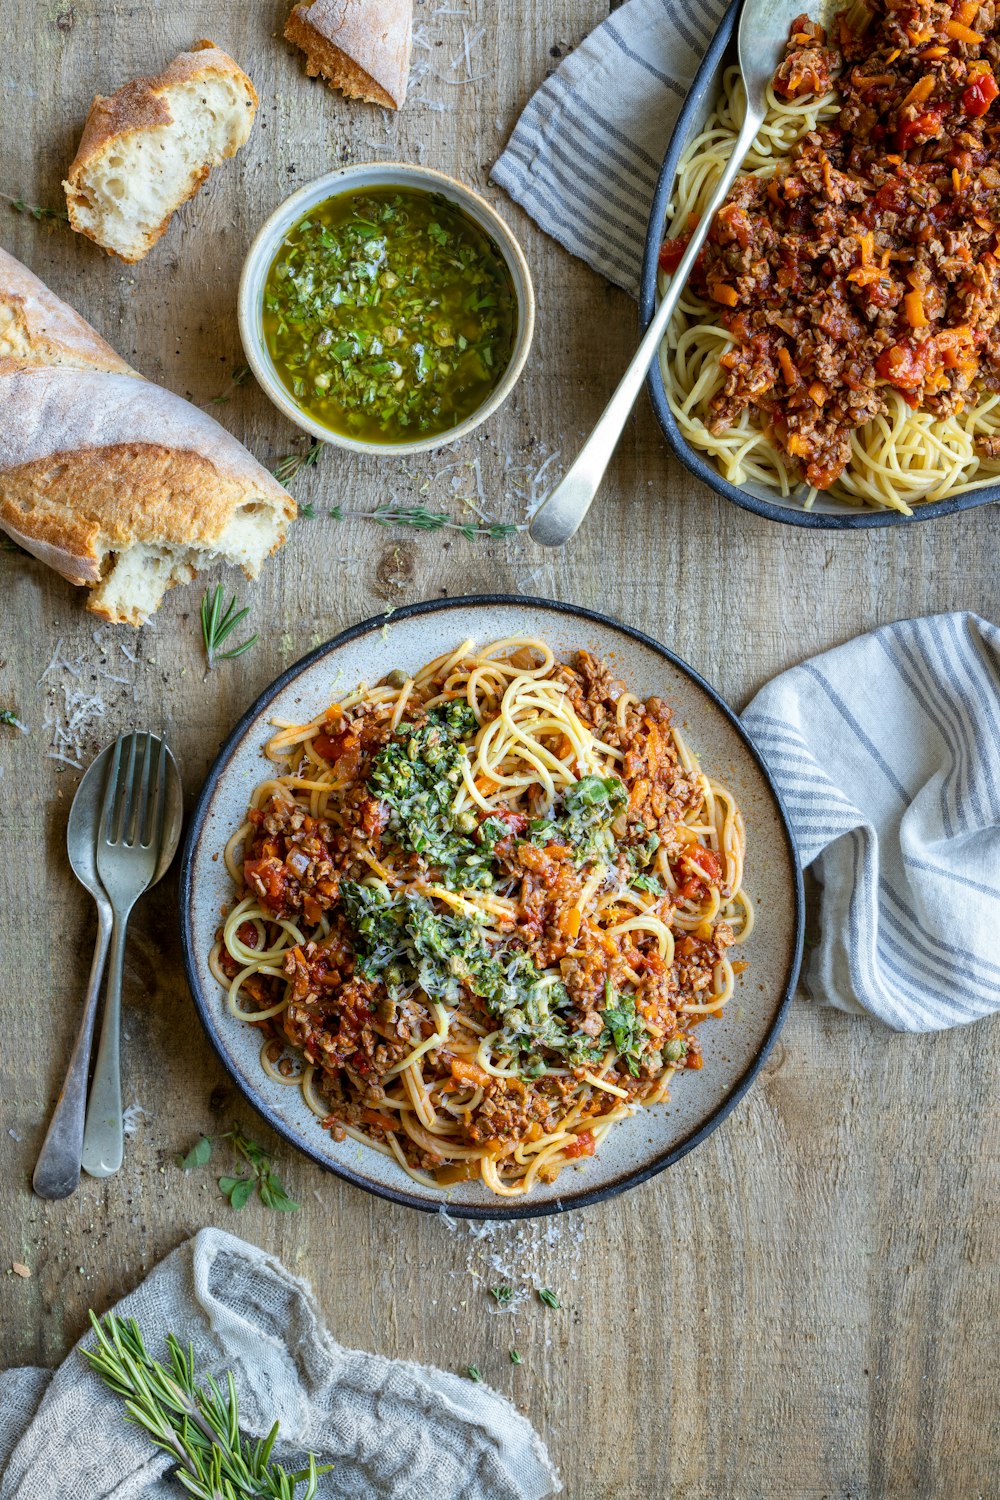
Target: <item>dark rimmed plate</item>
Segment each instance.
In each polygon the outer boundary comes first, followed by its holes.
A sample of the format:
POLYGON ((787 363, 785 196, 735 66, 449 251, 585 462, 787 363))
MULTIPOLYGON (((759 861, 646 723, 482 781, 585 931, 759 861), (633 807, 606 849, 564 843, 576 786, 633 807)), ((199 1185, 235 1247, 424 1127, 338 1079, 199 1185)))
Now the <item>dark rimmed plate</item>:
POLYGON ((278 1132, 317 1163, 362 1188, 412 1207, 484 1220, 542 1215, 595 1202, 644 1181, 680 1158, 719 1125, 746 1091, 774 1042, 795 985, 801 956, 803 923, 802 882, 791 829, 766 766, 729 707, 695 672, 655 640, 595 612, 546 600, 485 596, 416 604, 354 626, 288 669, 248 710, 225 742, 197 801, 183 853, 180 898, 182 939, 186 971, 200 1018, 220 1059, 244 1095, 278 1132), (733 789, 744 811, 748 830, 747 887, 757 907, 758 923, 746 947, 750 967, 737 981, 737 992, 721 1018, 700 1028, 705 1068, 676 1079, 670 1104, 642 1110, 612 1130, 597 1154, 524 1199, 495 1198, 480 1182, 459 1184, 441 1193, 425 1190, 385 1156, 350 1139, 338 1144, 322 1129, 297 1090, 272 1082, 259 1067, 260 1034, 226 1014, 223 992, 207 965, 223 904, 234 894, 220 851, 244 818, 250 789, 268 773, 262 754, 272 716, 307 722, 358 681, 376 681, 397 666, 411 671, 471 636, 480 642, 521 634, 543 636, 563 658, 582 647, 607 660, 640 695, 657 694, 673 705, 677 721, 706 769, 733 789))
MULTIPOLYGON (((739 487, 726 480, 710 460, 688 443, 669 408, 657 359, 651 369, 646 383, 655 415, 672 450, 688 470, 718 494, 746 510, 786 524, 819 529, 860 529, 915 524, 1000 500, 1000 482, 956 497, 915 506, 910 517, 891 510, 858 509, 843 502, 818 496, 811 511, 803 510, 801 502, 754 481, 739 487)), ((701 131, 718 98, 724 69, 736 62, 735 28, 743 0, 733 0, 720 23, 679 115, 665 155, 651 209, 640 286, 640 321, 643 332, 648 327, 657 303, 657 261, 678 163, 689 141, 701 131)))

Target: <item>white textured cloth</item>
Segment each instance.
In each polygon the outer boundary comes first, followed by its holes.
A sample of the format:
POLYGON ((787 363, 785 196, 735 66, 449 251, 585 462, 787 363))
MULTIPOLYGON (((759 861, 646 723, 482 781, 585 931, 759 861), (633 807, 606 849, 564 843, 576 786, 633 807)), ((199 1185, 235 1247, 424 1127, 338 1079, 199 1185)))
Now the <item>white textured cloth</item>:
POLYGON ((955 613, 896 623, 867 634, 779 675, 754 698, 742 717, 775 777, 797 836, 803 866, 811 866, 821 887, 819 944, 808 953, 805 983, 810 996, 846 1010, 866 1009, 897 1030, 928 1031, 971 1022, 1000 1008, 1000 628, 970 613, 955 613))
MULTIPOLYGON (((437 1369, 343 1348, 325 1331, 307 1286, 261 1250, 217 1229, 206 1229, 168 1256, 114 1311, 138 1321, 151 1354, 162 1359, 167 1331, 194 1347, 199 1370, 217 1375, 231 1368, 239 1391, 242 1430, 251 1437, 265 1434, 277 1418, 282 1428, 274 1458, 292 1467, 309 1450, 336 1467, 320 1481, 319 1495, 354 1500, 538 1500, 559 1492, 560 1484, 537 1433, 504 1397, 485 1386, 437 1369)), ((124 1422, 122 1407, 75 1349, 55 1373, 17 1369, 0 1376, 0 1500, 175 1500, 185 1491, 166 1475, 171 1465, 139 1430, 124 1422)))
POLYGON ((530 99, 491 175, 547 233, 614 283, 637 296, 650 205, 672 128, 707 46, 726 8, 726 0, 629 0, 577 47, 530 99))

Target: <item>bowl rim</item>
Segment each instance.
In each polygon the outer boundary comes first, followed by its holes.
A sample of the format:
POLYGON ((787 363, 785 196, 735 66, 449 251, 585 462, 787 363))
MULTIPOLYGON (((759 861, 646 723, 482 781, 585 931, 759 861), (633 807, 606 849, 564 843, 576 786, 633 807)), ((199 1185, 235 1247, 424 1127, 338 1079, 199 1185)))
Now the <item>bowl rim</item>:
MULTIPOLYGON (((865 509, 832 513, 817 512, 769 501, 737 486, 725 478, 708 459, 690 445, 681 431, 667 401, 657 356, 651 366, 645 382, 655 416, 671 449, 682 464, 717 494, 745 510, 783 524, 814 529, 853 530, 880 528, 901 524, 910 526, 1000 500, 1000 481, 957 496, 915 506, 910 517, 891 510, 880 511, 865 509)), ((646 331, 656 309, 658 257, 666 211, 680 157, 690 132, 690 123, 708 91, 716 86, 721 61, 732 38, 743 0, 731 0, 707 49, 676 120, 664 156, 651 205, 640 280, 639 307, 640 334, 646 331)))
POLYGON ((544 1217, 601 1202, 652 1179, 685 1156, 720 1126, 741 1100, 767 1060, 785 1020, 796 989, 802 959, 805 925, 804 881, 796 840, 781 794, 763 756, 738 716, 719 694, 695 669, 652 636, 602 612, 552 599, 496 593, 417 601, 394 612, 394 622, 461 608, 513 606, 567 615, 612 628, 657 654, 696 685, 729 722, 758 768, 779 815, 794 883, 794 932, 786 983, 759 1050, 708 1118, 670 1149, 599 1188, 576 1190, 543 1205, 521 1200, 480 1205, 428 1199, 413 1192, 374 1181, 351 1168, 324 1156, 275 1113, 257 1086, 252 1086, 231 1069, 213 1018, 212 1004, 203 989, 200 962, 193 945, 194 868, 205 824, 220 779, 244 738, 271 701, 302 673, 340 647, 384 628, 385 614, 370 617, 342 631, 285 669, 250 705, 227 736, 208 771, 191 814, 181 856, 178 896, 178 913, 184 969, 198 1018, 218 1059, 247 1102, 286 1141, 319 1166, 355 1186, 394 1203, 430 1213, 444 1211, 452 1217, 479 1221, 544 1217))
POLYGON ((535 296, 530 270, 522 247, 503 217, 483 196, 453 176, 430 167, 399 161, 373 161, 348 164, 303 184, 276 206, 257 230, 243 260, 237 298, 238 326, 244 353, 256 379, 270 401, 296 426, 323 442, 350 452, 400 457, 432 450, 464 439, 494 413, 510 395, 524 370, 533 340, 535 321, 535 296), (308 207, 349 188, 353 180, 371 172, 388 174, 402 185, 438 185, 443 194, 467 209, 471 203, 486 222, 511 275, 518 311, 518 326, 512 356, 499 382, 479 408, 457 426, 433 437, 394 444, 362 441, 337 432, 305 413, 288 393, 272 367, 258 329, 260 306, 266 275, 280 239, 308 207))

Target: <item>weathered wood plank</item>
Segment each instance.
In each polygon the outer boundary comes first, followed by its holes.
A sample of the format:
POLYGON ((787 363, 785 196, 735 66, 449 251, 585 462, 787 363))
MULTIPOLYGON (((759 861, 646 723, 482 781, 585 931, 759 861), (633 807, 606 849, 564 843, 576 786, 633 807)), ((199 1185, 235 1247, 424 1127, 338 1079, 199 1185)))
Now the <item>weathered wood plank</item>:
MULTIPOLYGON (((663 1178, 622 1199, 558 1222, 551 1246, 540 1226, 499 1232, 493 1245, 510 1265, 557 1288, 565 1309, 489 1316, 487 1248, 469 1233, 368 1198, 276 1148, 303 1212, 286 1220, 250 1207, 236 1218, 220 1200, 210 1171, 182 1176, 172 1159, 202 1130, 216 1133, 237 1118, 276 1144, 239 1103, 199 1032, 181 974, 174 886, 168 881, 136 911, 127 965, 126 1098, 144 1106, 122 1175, 53 1206, 35 1201, 26 1185, 71 1039, 94 922, 62 859, 66 811, 77 777, 46 758, 45 714, 70 678, 56 670, 39 686, 57 640, 107 702, 84 741, 90 750, 133 721, 165 729, 179 754, 190 799, 230 723, 283 666, 351 622, 416 598, 507 587, 600 607, 666 640, 738 704, 780 668, 887 620, 959 606, 989 613, 995 601, 992 512, 863 536, 807 535, 744 515, 703 491, 671 460, 644 405, 631 425, 586 530, 554 559, 523 539, 475 544, 325 519, 333 503, 367 510, 391 497, 412 499, 435 468, 325 457, 297 486, 316 510, 246 598, 263 638, 253 652, 204 681, 193 590, 175 592, 126 660, 109 631, 103 657, 75 592, 35 563, 1 553, 0 702, 18 705, 33 733, 1 743, 0 942, 6 958, 0 1084, 3 1107, 0 1260, 28 1262, 33 1278, 0 1280, 0 1359, 54 1364, 84 1327, 87 1305, 106 1306, 192 1230, 214 1221, 260 1242, 312 1280, 335 1335, 347 1342, 462 1369, 471 1361, 523 1406, 549 1439, 573 1500, 810 1500, 824 1496, 938 1500, 996 1493, 997 1289, 996 1025, 916 1040, 800 1005, 757 1088, 708 1143, 663 1178)), ((145 263, 125 269, 66 232, 3 212, 0 241, 78 306, 142 371, 203 403, 223 393, 242 358, 233 310, 240 260, 255 227, 289 189, 337 163, 371 156, 421 158, 487 190, 487 173, 507 130, 545 70, 607 11, 601 0, 471 0, 417 7, 431 68, 398 119, 345 103, 303 77, 299 60, 280 38, 285 3, 203 6, 83 0, 28 6, 0 0, 7 113, 0 190, 53 206, 91 94, 158 65, 207 29, 251 71, 263 100, 252 142, 187 209, 145 263), (466 27, 487 29, 473 52, 475 84, 447 83, 466 27)), ((499 519, 524 517, 514 485, 553 452, 569 455, 599 411, 634 343, 635 309, 503 204, 528 249, 539 297, 539 334, 530 370, 514 402, 458 458, 480 460, 485 492, 499 519)), ((303 444, 254 386, 239 387, 214 411, 266 461, 303 444)), ((451 477, 471 482, 468 468, 432 481, 431 493, 457 508, 451 477)))

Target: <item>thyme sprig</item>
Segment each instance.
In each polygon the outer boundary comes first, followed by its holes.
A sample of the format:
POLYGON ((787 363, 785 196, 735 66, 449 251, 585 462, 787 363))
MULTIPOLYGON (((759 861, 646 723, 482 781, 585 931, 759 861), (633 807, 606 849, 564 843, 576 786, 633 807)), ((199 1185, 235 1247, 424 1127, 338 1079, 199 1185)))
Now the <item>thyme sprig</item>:
POLYGON ((212 670, 218 660, 233 659, 245 653, 257 642, 257 632, 239 645, 224 651, 219 649, 235 628, 249 613, 249 606, 236 610, 236 596, 232 596, 227 607, 223 609, 223 589, 220 583, 213 592, 208 590, 202 600, 201 611, 202 631, 208 666, 208 670, 212 670))
POLYGON ((126 1420, 146 1431, 155 1446, 179 1464, 173 1475, 189 1494, 202 1500, 314 1500, 319 1475, 330 1471, 311 1454, 305 1469, 290 1473, 269 1458, 280 1430, 276 1421, 266 1438, 254 1441, 240 1434, 238 1399, 233 1373, 226 1372, 224 1387, 209 1374, 199 1386, 193 1349, 184 1350, 173 1334, 167 1334, 168 1361, 166 1366, 148 1355, 138 1323, 109 1315, 100 1321, 91 1310, 89 1315, 98 1347, 82 1351, 95 1372, 126 1405, 126 1420))
POLYGON ((288 454, 279 459, 272 470, 274 477, 287 488, 289 484, 299 476, 303 470, 311 467, 316 464, 325 445, 313 437, 309 449, 304 452, 288 454))
POLYGON ((69 219, 68 212, 64 209, 55 209, 28 203, 23 197, 17 197, 4 193, 0 193, 0 198, 9 203, 15 212, 29 215, 37 221, 52 221, 68 223, 69 219))
POLYGON ((214 405, 225 404, 230 398, 232 391, 246 383, 252 375, 251 367, 247 364, 241 364, 233 369, 228 386, 218 395, 212 398, 209 404, 214 405))
POLYGON ((422 506, 381 506, 371 512, 347 510, 335 505, 328 513, 335 521, 350 518, 367 520, 383 527, 402 526, 425 531, 452 530, 469 540, 486 539, 500 539, 518 532, 521 528, 515 524, 463 522, 442 511, 434 511, 422 506))

